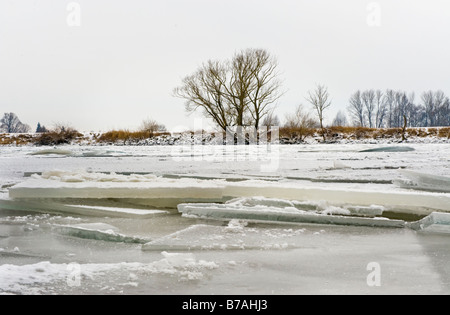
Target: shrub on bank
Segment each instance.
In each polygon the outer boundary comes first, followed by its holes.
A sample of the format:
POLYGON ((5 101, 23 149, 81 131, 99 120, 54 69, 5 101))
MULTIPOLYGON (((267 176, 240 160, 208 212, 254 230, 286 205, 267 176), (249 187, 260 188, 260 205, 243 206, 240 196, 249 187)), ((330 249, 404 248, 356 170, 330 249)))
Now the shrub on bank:
POLYGON ((52 131, 41 133, 34 139, 34 144, 39 145, 52 145, 69 144, 75 140, 83 137, 83 135, 76 130, 71 128, 67 128, 69 129, 65 129, 57 131, 52 131))

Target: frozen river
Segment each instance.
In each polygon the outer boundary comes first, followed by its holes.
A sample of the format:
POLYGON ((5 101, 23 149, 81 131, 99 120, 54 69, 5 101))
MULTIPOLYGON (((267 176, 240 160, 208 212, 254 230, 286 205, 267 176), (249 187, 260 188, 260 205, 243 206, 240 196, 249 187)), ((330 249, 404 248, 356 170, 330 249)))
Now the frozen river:
MULTIPOLYGON (((446 181, 450 174, 450 144, 399 144, 393 145, 345 144, 274 146, 269 151, 237 146, 154 147, 99 147, 65 146, 56 151, 43 152, 37 147, 1 147, 0 155, 0 293, 11 294, 450 294, 450 233, 429 233, 408 228, 367 226, 352 223, 354 211, 369 211, 373 221, 409 222, 421 219, 430 211, 448 211, 449 188, 446 181), (24 197, 12 200, 9 193, 16 185, 26 183, 16 194, 32 193, 49 179, 55 181, 70 194, 80 187, 80 175, 85 174, 109 174, 122 180, 115 188, 136 190, 133 185, 155 185, 150 173, 164 184, 186 185, 185 190, 195 189, 188 185, 215 185, 232 196, 244 196, 248 199, 222 203, 209 199, 207 206, 217 210, 234 210, 240 220, 229 217, 214 218, 214 210, 205 217, 194 212, 182 216, 176 204, 170 203, 157 205, 104 195, 87 206, 100 211, 93 215, 75 211, 67 211, 67 204, 59 212, 52 202, 45 208, 32 209, 31 203, 20 204, 24 197), (323 217, 343 216, 349 220, 339 224, 288 222, 242 219, 248 209, 289 215, 303 207, 312 208, 323 217), (66 175, 56 178, 44 178, 47 172, 58 170, 66 175), (415 171, 431 177, 430 181, 415 181, 415 171), (108 215, 112 207, 125 215, 108 215), (293 203, 293 196, 298 193, 306 197, 293 203), (143 212, 136 216, 130 209, 143 212), (132 173, 143 177, 129 177, 132 173), (392 194, 398 198, 391 201, 392 194)), ((105 186, 98 177, 92 186, 83 186, 84 192, 105 186)))

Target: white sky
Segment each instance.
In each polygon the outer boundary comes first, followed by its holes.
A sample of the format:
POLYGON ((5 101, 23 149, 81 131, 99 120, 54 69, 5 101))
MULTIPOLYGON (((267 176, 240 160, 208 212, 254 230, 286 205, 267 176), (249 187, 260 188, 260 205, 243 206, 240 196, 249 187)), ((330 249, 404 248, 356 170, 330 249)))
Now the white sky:
POLYGON ((281 120, 300 103, 306 103, 304 95, 318 83, 327 85, 334 101, 326 118, 331 121, 338 110, 346 108, 350 94, 359 89, 400 89, 416 93, 417 102, 422 91, 440 89, 450 96, 450 0, 385 0, 381 1, 345 0, 279 0, 275 1, 263 0, 79 0, 81 25, 77 27, 69 26, 67 5, 72 1, 54 0, 0 0, 0 113, 14 111, 23 122, 35 127, 38 121, 48 127, 57 122, 66 122, 81 131, 96 131, 117 128, 136 129, 144 118, 152 117, 172 129, 179 125, 194 126, 194 116, 186 116, 183 100, 173 97, 172 90, 179 85, 183 77, 194 72, 204 60, 230 58, 235 51, 247 48, 264 48, 277 57, 286 93, 279 101, 277 113, 281 120), (380 8, 379 27, 367 22, 377 21, 376 5, 380 8), (367 6, 375 2, 375 7, 367 6))

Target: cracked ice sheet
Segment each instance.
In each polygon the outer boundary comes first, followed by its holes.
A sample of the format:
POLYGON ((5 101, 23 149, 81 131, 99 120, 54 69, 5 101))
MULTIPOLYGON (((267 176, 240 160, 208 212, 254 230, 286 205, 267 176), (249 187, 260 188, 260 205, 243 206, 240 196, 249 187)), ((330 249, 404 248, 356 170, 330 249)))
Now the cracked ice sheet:
MULTIPOLYGON (((24 266, 4 265, 0 266, 0 275, 6 281, 0 281, 0 292, 4 294, 13 293, 38 294, 86 293, 101 294, 106 293, 145 294, 226 294, 448 294, 449 288, 445 286, 449 279, 436 272, 436 264, 431 255, 427 255, 420 241, 413 232, 406 230, 396 230, 386 233, 384 229, 371 229, 331 227, 303 226, 304 232, 299 233, 303 247, 280 250, 226 251, 198 251, 194 253, 170 253, 174 256, 159 256, 150 263, 137 262, 121 263, 80 263, 81 285, 73 287, 67 285, 67 278, 75 270, 66 263, 41 262, 24 266), (370 262, 377 262, 381 268, 381 287, 368 287, 366 280, 369 273, 366 268, 370 262)), ((440 268, 447 265, 447 260, 442 259, 440 268)))
MULTIPOLYGON (((218 294, 404 294, 430 293, 450 294, 450 278, 448 237, 434 236, 430 238, 405 229, 399 230, 372 228, 311 225, 281 225, 280 230, 292 235, 295 229, 300 229, 297 241, 300 247, 271 250, 203 250, 194 252, 196 261, 214 262, 217 268, 181 269, 176 274, 147 272, 147 263, 151 266, 162 258, 159 253, 148 251, 141 252, 140 247, 118 244, 93 243, 80 240, 51 239, 49 234, 46 241, 41 244, 47 251, 48 244, 52 243, 51 264, 56 268, 53 278, 57 282, 46 282, 37 263, 42 263, 43 259, 23 266, 24 261, 0 267, 0 278, 4 275, 3 271, 11 271, 25 279, 40 279, 33 285, 16 280, 18 291, 0 289, 1 293, 18 293, 63 294, 72 293, 95 294, 115 293, 136 294, 218 294), (70 287, 66 285, 67 263, 78 262, 86 273, 82 278, 81 287, 70 287), (368 262, 378 262, 381 267, 381 287, 367 287, 366 278, 369 273, 366 269, 368 262), (89 278, 92 262, 99 267, 93 277, 89 278), (199 271, 201 275, 194 272, 190 281, 184 271, 199 271), (66 257, 60 255, 68 252, 77 254, 66 257), (128 264, 122 264, 123 257, 127 257, 128 264), (62 280, 56 276, 63 274, 62 280)), ((231 224, 229 233, 233 236, 232 230, 250 229, 256 228, 263 234, 274 227, 259 224, 245 227, 240 224, 231 224)), ((13 238, 0 247, 19 245, 21 253, 26 251, 25 245, 29 246, 29 240, 20 243, 21 239, 13 238)), ((33 244, 34 251, 39 252, 39 244, 33 244)))
POLYGON ((273 228, 266 229, 246 227, 246 221, 235 220, 231 220, 227 226, 198 225, 194 225, 188 228, 166 236, 143 245, 142 250, 157 251, 162 249, 179 250, 254 250, 283 249, 298 247, 297 237, 306 230, 299 228, 289 228, 281 229, 273 228))
MULTIPOLYGON (((247 251, 203 251, 201 257, 213 257, 222 267, 213 274, 213 279, 203 286, 214 285, 213 294, 422 294, 447 294, 450 288, 444 284, 449 278, 448 262, 443 258, 439 262, 432 256, 428 255, 414 232, 403 230, 393 230, 373 229, 369 231, 356 227, 323 227, 303 225, 305 231, 298 236, 303 247, 281 250, 255 250, 249 255, 247 251), (371 262, 377 262, 381 268, 381 287, 368 287, 366 280, 369 273, 366 266, 371 262), (447 272, 443 274, 437 272, 436 265, 447 267, 447 272), (228 287, 225 283, 233 283, 233 288, 228 287)), ((205 292, 198 288, 188 292, 195 294, 205 292)))

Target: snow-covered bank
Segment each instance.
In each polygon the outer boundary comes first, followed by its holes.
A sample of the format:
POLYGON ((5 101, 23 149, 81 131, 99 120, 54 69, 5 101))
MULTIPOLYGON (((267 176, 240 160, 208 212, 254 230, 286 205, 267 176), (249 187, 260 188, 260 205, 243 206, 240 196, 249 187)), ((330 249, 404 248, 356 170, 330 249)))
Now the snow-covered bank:
MULTIPOLYGON (((384 144, 409 143, 417 144, 421 143, 425 144, 430 143, 450 143, 450 127, 434 127, 408 128, 405 134, 406 140, 402 140, 402 134, 401 130, 397 128, 387 129, 374 129, 354 127, 329 127, 326 133, 326 140, 324 141, 320 130, 317 130, 307 137, 301 139, 297 137, 280 133, 280 137, 271 143, 291 145, 294 144, 315 144, 319 143, 334 144, 384 144)), ((84 132, 62 143, 74 145, 93 146, 108 146, 112 145, 121 146, 162 146, 185 145, 214 145, 223 144, 224 141, 221 133, 196 132, 172 133, 166 133, 148 138, 137 137, 133 139, 133 133, 125 131, 112 131, 112 133, 128 133, 128 135, 123 135, 109 139, 102 136, 109 133, 102 133, 84 132)), ((39 139, 43 134, 28 133, 30 134, 0 134, 0 146, 26 146, 39 145, 39 139)))

